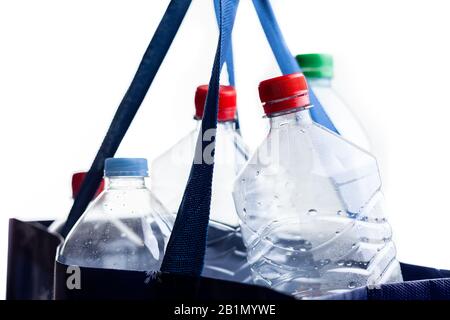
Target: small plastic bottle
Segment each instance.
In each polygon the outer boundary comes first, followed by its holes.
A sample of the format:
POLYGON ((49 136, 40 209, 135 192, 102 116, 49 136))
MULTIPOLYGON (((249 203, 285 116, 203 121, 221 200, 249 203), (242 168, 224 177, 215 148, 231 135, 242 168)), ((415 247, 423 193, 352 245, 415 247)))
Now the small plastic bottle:
POLYGON ((159 270, 173 224, 173 218, 166 210, 145 185, 144 177, 148 176, 147 160, 140 158, 110 158, 105 161, 105 175, 107 183, 106 189, 101 194, 88 208, 69 233, 57 257, 58 262, 68 265, 99 268, 146 271, 159 270))

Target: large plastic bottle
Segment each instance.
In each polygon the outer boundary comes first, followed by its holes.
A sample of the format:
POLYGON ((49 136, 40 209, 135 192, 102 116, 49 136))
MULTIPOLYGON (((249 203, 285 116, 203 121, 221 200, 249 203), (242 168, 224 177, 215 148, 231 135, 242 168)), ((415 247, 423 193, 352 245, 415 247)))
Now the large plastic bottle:
MULTIPOLYGON (((72 199, 75 199, 79 192, 81 188, 83 182, 87 173, 85 172, 77 172, 72 175, 72 180, 71 184, 72 188, 72 199)), ((48 231, 51 232, 55 233, 59 233, 65 222, 65 219, 57 219, 48 227, 48 231)), ((104 189, 104 180, 102 180, 100 185, 94 197, 94 200, 104 189)))
MULTIPOLYGON (((234 88, 230 86, 220 86, 219 93, 218 122, 217 126, 215 152, 215 163, 212 186, 212 195, 210 217, 210 223, 208 233, 208 245, 205 259, 204 276, 235 281, 250 281, 250 271, 245 259, 246 253, 240 234, 238 218, 232 196, 233 183, 237 175, 244 165, 247 159, 248 151, 241 137, 235 130, 236 98, 236 93, 234 88)), ((195 127, 191 132, 153 162, 152 166, 153 170, 150 176, 152 188, 155 194, 169 210, 173 215, 177 213, 188 179, 195 152, 196 143, 199 135, 208 86, 204 85, 197 87, 195 97, 195 127)), ((214 132, 208 132, 205 136, 206 141, 211 141, 214 132)))
POLYGON ((296 56, 297 61, 302 69, 304 75, 307 79, 311 88, 335 126, 340 135, 366 150, 370 150, 370 142, 364 129, 359 121, 333 87, 332 82, 334 74, 333 58, 330 54, 314 53, 309 54, 301 54, 296 56))
POLYGON ((306 80, 300 72, 267 80, 260 83, 259 91, 265 112, 270 121, 270 131, 236 181, 234 192, 235 203, 241 222, 241 228, 255 283, 271 287, 299 298, 318 297, 362 286, 403 280, 400 269, 390 227, 386 220, 382 205, 381 183, 376 159, 369 153, 312 121, 308 109, 310 105, 306 80))
POLYGON ((147 175, 147 160, 139 158, 110 158, 105 161, 105 175, 107 182, 106 190, 91 204, 69 233, 56 259, 62 264, 98 268, 149 271, 159 269, 173 224, 173 218, 150 191, 146 188, 144 179, 147 175))

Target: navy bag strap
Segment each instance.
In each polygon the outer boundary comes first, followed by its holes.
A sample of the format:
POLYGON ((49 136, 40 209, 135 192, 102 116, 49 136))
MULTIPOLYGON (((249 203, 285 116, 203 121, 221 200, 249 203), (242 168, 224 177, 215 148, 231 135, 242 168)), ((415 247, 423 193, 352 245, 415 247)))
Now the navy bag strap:
MULTIPOLYGON (((283 74, 290 74, 302 71, 289 49, 285 41, 276 19, 276 18, 269 0, 253 0, 253 4, 257 13, 258 17, 280 69, 283 74)), ((317 123, 336 133, 339 133, 325 111, 312 90, 309 90, 309 94, 311 103, 314 107, 310 109, 312 119, 317 123)))
MULTIPOLYGON (((232 45, 232 41, 230 41, 228 52, 227 51, 225 62, 227 69, 228 76, 228 80, 230 85, 235 87, 235 81, 234 62, 232 45)), ((215 14, 219 28, 220 28, 220 12, 219 14, 220 6, 220 0, 213 0, 214 7, 215 11, 215 14)), ((236 116, 235 127, 237 132, 240 133, 240 125, 239 121, 238 108, 236 111, 236 116)))
POLYGON ((190 5, 191 0, 171 0, 164 15, 161 20, 145 53, 134 77, 116 112, 105 137, 77 196, 73 204, 66 222, 62 229, 61 234, 65 237, 83 213, 94 196, 103 176, 104 162, 106 158, 113 157, 139 108, 173 40, 190 5))
MULTIPOLYGON (((229 83, 231 86, 235 86, 235 80, 234 65, 233 52, 232 45, 232 41, 230 41, 228 51, 225 57, 225 63, 227 68, 228 78, 229 83)), ((215 14, 219 28, 220 28, 220 0, 213 0, 214 7, 215 11, 215 14)))
POLYGON ((201 130, 198 137, 194 159, 187 185, 177 215, 176 219, 161 267, 161 271, 180 274, 197 276, 201 274, 203 267, 210 211, 212 180, 214 164, 214 149, 209 159, 205 159, 204 154, 207 146, 212 145, 214 147, 214 142, 204 141, 205 133, 216 129, 220 73, 229 48, 238 0, 220 0, 219 7, 220 24, 219 25, 220 33, 206 100, 201 130))

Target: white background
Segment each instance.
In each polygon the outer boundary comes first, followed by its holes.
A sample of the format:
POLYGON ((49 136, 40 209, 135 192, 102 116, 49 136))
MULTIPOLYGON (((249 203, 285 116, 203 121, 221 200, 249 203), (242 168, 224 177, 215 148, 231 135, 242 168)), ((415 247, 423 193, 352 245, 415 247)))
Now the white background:
MULTIPOLYGON (((6 274, 7 222, 10 217, 33 219, 63 217, 70 208, 70 178, 72 172, 88 169, 112 117, 133 75, 143 53, 169 1, 80 0, 76 1, 46 0, 0 0, 0 298, 4 293, 6 274)), ((450 269, 450 257, 448 253, 450 219, 448 207, 450 172, 449 130, 450 110, 449 82, 450 64, 448 1, 385 0, 373 1, 343 0, 273 0, 273 6, 292 53, 323 52, 333 53, 335 60, 335 86, 366 128, 382 173, 390 220, 393 227, 400 261, 450 269)), ((211 0, 194 0, 177 37, 118 153, 122 156, 144 156, 151 160, 180 138, 192 126, 193 98, 195 86, 208 82, 217 40, 217 31, 211 0)), ((250 1, 241 0, 234 33, 236 77, 243 136, 253 149, 263 137, 266 129, 258 99, 257 86, 259 81, 279 74, 250 1)))

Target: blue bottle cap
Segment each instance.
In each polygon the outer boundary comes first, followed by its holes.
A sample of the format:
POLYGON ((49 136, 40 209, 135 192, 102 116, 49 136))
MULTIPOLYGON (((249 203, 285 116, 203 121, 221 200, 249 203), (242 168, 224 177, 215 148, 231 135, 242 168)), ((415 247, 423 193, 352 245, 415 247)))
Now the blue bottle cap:
POLYGON ((104 171, 106 177, 119 176, 124 176, 147 177, 148 175, 148 168, 147 159, 143 158, 106 158, 105 163, 104 171))

